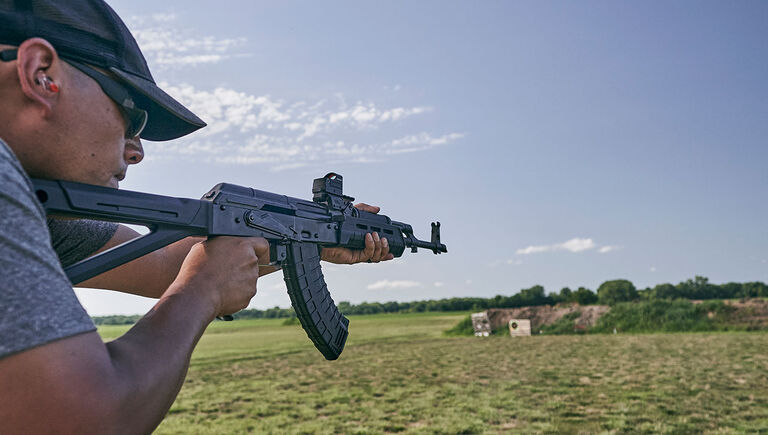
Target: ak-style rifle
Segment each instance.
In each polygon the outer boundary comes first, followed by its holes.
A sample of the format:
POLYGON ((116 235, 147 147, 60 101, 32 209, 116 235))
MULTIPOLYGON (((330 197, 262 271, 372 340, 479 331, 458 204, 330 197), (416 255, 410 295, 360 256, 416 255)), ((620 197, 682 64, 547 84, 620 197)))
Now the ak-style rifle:
POLYGON ((355 209, 352 204, 353 198, 342 194, 342 175, 330 173, 313 181, 313 201, 304 200, 236 185, 222 183, 217 185, 199 200, 171 197, 63 181, 33 179, 37 196, 49 214, 118 222, 146 226, 150 233, 67 267, 64 271, 74 285, 188 236, 244 236, 263 237, 269 241, 271 261, 282 268, 287 289, 295 312, 307 334, 319 351, 329 360, 337 359, 343 350, 348 334, 349 320, 339 311, 330 295, 321 270, 320 250, 327 247, 364 248, 365 234, 375 232, 388 241, 390 253, 399 258, 408 247, 415 253, 421 247, 437 254, 447 252, 446 246, 440 242, 440 222, 432 223, 431 239, 428 243, 415 237, 411 225, 394 221, 386 216, 355 209))

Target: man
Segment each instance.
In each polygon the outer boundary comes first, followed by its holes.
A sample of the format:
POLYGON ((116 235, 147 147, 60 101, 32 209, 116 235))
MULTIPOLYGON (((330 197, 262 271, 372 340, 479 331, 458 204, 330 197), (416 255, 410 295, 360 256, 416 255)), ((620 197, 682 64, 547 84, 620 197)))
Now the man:
MULTIPOLYGON (((133 38, 118 16, 100 0, 0 0, 0 433, 145 433, 158 426, 183 383, 191 352, 207 325, 218 315, 234 313, 246 306, 255 293, 260 267, 269 262, 268 245, 264 239, 221 237, 209 240, 187 239, 90 280, 88 285, 160 298, 157 303, 127 334, 112 342, 103 344, 87 314, 79 304, 62 269, 46 225, 46 217, 31 188, 29 177, 60 179, 116 187, 130 165, 140 163, 144 154, 140 139, 165 140, 177 138, 204 126, 201 120, 157 87, 133 38)), ((71 263, 97 249, 104 249, 136 236, 129 228, 84 221, 55 222, 51 222, 52 239, 63 261, 71 263)), ((390 260, 387 242, 368 235, 365 250, 324 249, 323 259, 340 263, 390 260)), ((375 212, 378 208, 359 204, 364 209, 375 212)))

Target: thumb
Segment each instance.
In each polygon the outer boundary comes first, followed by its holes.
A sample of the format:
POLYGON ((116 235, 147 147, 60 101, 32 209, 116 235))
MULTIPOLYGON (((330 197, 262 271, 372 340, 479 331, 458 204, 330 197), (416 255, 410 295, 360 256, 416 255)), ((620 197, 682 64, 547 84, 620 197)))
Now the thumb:
POLYGON ((380 207, 376 206, 372 206, 365 203, 359 203, 353 206, 359 210, 368 212, 376 214, 380 211, 380 207))

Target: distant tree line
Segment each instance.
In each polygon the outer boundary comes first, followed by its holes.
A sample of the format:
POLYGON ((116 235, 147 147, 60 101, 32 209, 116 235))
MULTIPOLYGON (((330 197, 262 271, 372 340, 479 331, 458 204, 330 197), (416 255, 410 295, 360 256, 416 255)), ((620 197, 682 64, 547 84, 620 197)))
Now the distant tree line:
MULTIPOLYGON (((557 293, 546 294, 543 286, 536 285, 509 296, 499 295, 490 298, 464 297, 408 302, 364 302, 360 304, 352 304, 343 300, 337 305, 343 314, 353 315, 408 312, 480 311, 491 308, 513 308, 564 303, 615 305, 619 303, 639 300, 643 301, 661 299, 734 299, 758 297, 768 297, 768 285, 762 282, 711 284, 707 277, 696 276, 675 285, 666 283, 638 290, 631 281, 621 279, 606 281, 599 286, 596 292, 584 287, 575 290, 565 287, 557 293)), ((235 316, 239 319, 264 318, 286 318, 295 316, 294 309, 274 307, 265 310, 253 309, 241 311, 235 316)), ((135 323, 141 316, 106 316, 94 317, 94 323, 101 325, 135 323)))
POLYGON ((694 279, 689 279, 674 285, 665 283, 639 290, 628 280, 614 280, 605 282, 598 288, 596 296, 599 303, 609 305, 637 300, 680 299, 705 300, 718 299, 736 299, 762 297, 768 297, 768 287, 763 281, 740 283, 731 282, 718 285, 709 282, 708 278, 701 276, 695 276, 694 279))
POLYGON ((295 313, 293 308, 286 308, 274 307, 265 310, 253 309, 249 309, 238 312, 235 317, 239 319, 263 319, 295 317, 295 313))
POLYGON ((96 325, 119 325, 134 324, 143 316, 139 315, 110 315, 108 316, 93 316, 92 319, 96 325))
POLYGON ((409 302, 364 303, 355 305, 345 302, 339 303, 339 309, 346 314, 368 314, 406 312, 455 311, 483 310, 490 308, 515 308, 528 306, 553 305, 560 303, 577 303, 581 305, 601 304, 606 305, 614 305, 618 303, 639 300, 670 299, 734 299, 758 297, 768 297, 768 285, 762 282, 728 283, 719 285, 710 283, 706 277, 698 276, 675 285, 665 283, 639 290, 628 280, 609 280, 600 285, 596 292, 584 287, 573 290, 566 287, 555 293, 545 294, 545 289, 539 285, 524 289, 518 293, 510 296, 497 295, 491 298, 454 298, 409 302))

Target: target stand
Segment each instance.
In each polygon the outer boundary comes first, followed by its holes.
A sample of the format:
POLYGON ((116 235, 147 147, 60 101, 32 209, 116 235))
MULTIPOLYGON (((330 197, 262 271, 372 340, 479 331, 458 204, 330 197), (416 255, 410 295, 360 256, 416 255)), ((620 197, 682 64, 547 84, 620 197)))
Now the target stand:
POLYGON ((509 322, 509 326, 510 336, 514 337, 523 336, 531 336, 531 324, 530 319, 511 319, 509 322))

